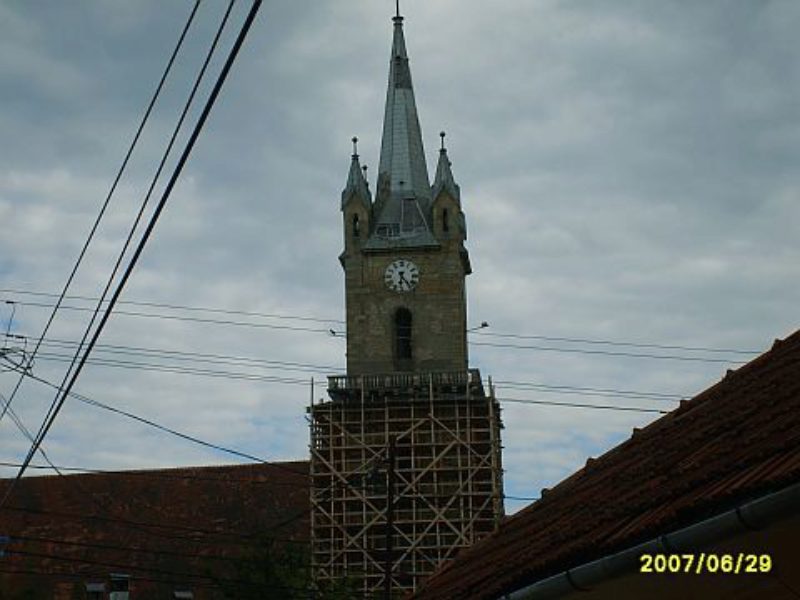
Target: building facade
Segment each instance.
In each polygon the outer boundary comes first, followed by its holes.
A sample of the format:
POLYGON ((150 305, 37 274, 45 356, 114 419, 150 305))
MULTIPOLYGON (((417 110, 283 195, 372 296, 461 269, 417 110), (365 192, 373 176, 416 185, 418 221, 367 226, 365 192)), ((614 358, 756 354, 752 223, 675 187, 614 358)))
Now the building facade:
POLYGON ((396 15, 394 28, 378 177, 374 200, 358 158, 356 143, 342 200, 344 249, 339 258, 345 274, 347 339, 347 375, 328 377, 329 400, 310 406, 311 444, 312 568, 320 589, 345 581, 365 595, 383 591, 386 596, 416 589, 423 579, 459 551, 495 530, 503 513, 499 407, 490 384, 485 389, 479 371, 468 367, 465 279, 471 272, 459 186, 455 183, 443 135, 434 182, 430 183, 418 120, 401 15, 396 15))

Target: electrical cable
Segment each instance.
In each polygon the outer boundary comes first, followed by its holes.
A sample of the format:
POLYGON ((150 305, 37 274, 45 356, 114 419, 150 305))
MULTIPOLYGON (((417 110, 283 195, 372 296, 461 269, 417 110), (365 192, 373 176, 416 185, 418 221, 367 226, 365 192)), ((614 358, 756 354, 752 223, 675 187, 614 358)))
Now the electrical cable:
MULTIPOLYGON (((130 276, 146 244, 184 166, 226 78, 228 73, 261 4, 261 0, 255 0, 241 29, 190 137, 157 206, 123 275, 92 337, 82 358, 71 377, 69 384, 60 393, 60 397, 54 407, 50 418, 44 422, 37 438, 23 464, 29 463, 36 451, 36 447, 41 443, 52 425, 66 398, 77 379, 88 356, 112 313, 114 306, 130 276)), ((13 488, 12 484, 1 502, 0 507, 6 502, 13 488)), ((14 481, 18 481, 24 473, 26 467, 22 466, 14 481)))
MULTIPOLYGON (((167 320, 231 326, 273 329, 305 332, 330 334, 330 329, 292 326, 286 325, 279 325, 267 323, 257 323, 224 319, 220 319, 196 317, 180 316, 156 313, 150 313, 134 311, 118 310, 114 313, 121 316, 140 317, 167 320)), ((62 305, 60 310, 68 310, 86 312, 93 312, 94 309, 87 307, 78 307, 66 305, 62 305)), ((46 304, 40 304, 28 302, 19 302, 22 306, 45 307, 50 307, 46 304)), ((298 319, 301 317, 281 317, 298 319)), ((303 318, 307 321, 311 318, 303 318)), ((104 306, 107 301, 103 301, 104 306)))
MULTIPOLYGON (((45 571, 37 570, 16 568, 12 569, 0 568, 0 573, 15 575, 35 576, 38 580, 42 577, 57 579, 65 578, 83 582, 94 578, 105 581, 108 576, 107 570, 100 572, 96 575, 63 571, 58 572, 49 570, 45 571)), ((149 577, 145 575, 137 575, 135 579, 152 583, 162 583, 171 584, 182 583, 173 579, 164 579, 149 577)), ((220 587, 204 583, 193 583, 192 588, 213 589, 218 589, 220 587)))
MULTIPOLYGON (((120 300, 118 304, 144 307, 163 308, 193 312, 203 312, 263 318, 282 319, 305 321, 324 323, 345 324, 344 320, 308 316, 290 315, 279 313, 269 313, 228 309, 153 302, 146 301, 120 300)), ((0 288, 0 293, 6 293, 44 297, 57 297, 57 294, 4 288, 0 288)), ((66 295, 64 299, 73 300, 98 301, 97 297, 74 295, 66 295)), ((49 307, 49 304, 19 302, 21 304, 39 307, 49 307)), ((72 307, 76 309, 81 307, 72 307)))
POLYGON ((557 407, 584 408, 603 410, 609 410, 621 412, 653 413, 662 415, 670 413, 670 411, 640 407, 588 404, 538 400, 528 399, 510 398, 506 397, 502 398, 498 397, 497 400, 504 402, 557 407))
MULTIPOLYGON (((284 538, 265 536, 251 532, 221 531, 210 530, 197 527, 188 527, 177 525, 173 523, 155 523, 139 520, 134 520, 89 514, 72 513, 68 512, 7 505, 0 510, 35 515, 46 516, 51 524, 55 518, 67 520, 94 521, 108 525, 118 525, 136 530, 146 534, 167 539, 197 543, 204 542, 217 545, 242 546, 252 546, 251 540, 259 540, 303 544, 307 542, 290 538, 284 538), (221 539, 203 540, 199 539, 198 535, 221 539), (179 532, 187 535, 178 535, 165 533, 166 531, 179 532)), ((280 529, 298 520, 310 512, 305 508, 300 516, 295 515, 267 528, 263 531, 272 531, 280 529)))
MULTIPOLYGON (((173 366, 133 361, 126 361, 98 358, 87 359, 86 364, 91 365, 139 370, 204 376, 235 380, 242 380, 301 385, 305 386, 309 385, 309 380, 305 379, 260 375, 238 372, 196 368, 181 366, 173 366)), ((71 359, 65 357, 61 358, 57 355, 39 356, 44 360, 59 362, 67 362, 71 359)))
MULTIPOLYGON (((123 416, 187 441, 228 454, 263 464, 267 464, 295 474, 308 476, 307 472, 286 467, 279 462, 268 461, 255 455, 222 446, 176 430, 151 420, 93 399, 73 391, 69 391, 69 396, 89 405, 123 416)), ((31 374, 27 377, 51 388, 58 389, 58 385, 39 377, 31 374)))
MULTIPOLYGON (((281 360, 273 360, 255 357, 209 353, 191 352, 173 349, 165 349, 136 346, 97 343, 95 347, 96 352, 100 351, 112 354, 118 354, 138 356, 173 358, 179 360, 190 360, 194 362, 206 362, 242 366, 253 365, 257 366, 266 365, 283 368, 290 367, 298 367, 298 369, 332 372, 344 371, 343 366, 323 365, 281 360)), ((43 342, 43 347, 58 349, 70 349, 76 346, 78 342, 49 338, 43 342)), ((13 337, 24 337, 15 333, 13 337)))
MULTIPOLYGON (((132 356, 136 357, 141 356, 156 360, 167 359, 197 363, 221 364, 247 368, 316 373, 338 371, 343 369, 332 366, 286 361, 278 361, 249 357, 202 353, 119 345, 96 344, 96 351, 132 356)), ((529 390, 547 393, 668 401, 679 400, 691 395, 663 392, 645 391, 548 384, 536 382, 505 380, 494 380, 495 384, 510 389, 529 390)), ((89 360, 88 364, 136 369, 137 368, 237 379, 242 379, 303 385, 309 385, 309 380, 294 378, 278 378, 238 372, 210 370, 166 364, 156 364, 105 358, 98 356, 89 360)), ((74 347, 75 343, 61 340, 54 340, 42 343, 44 347, 65 348, 74 347)), ((56 353, 40 352, 40 359, 59 361, 67 356, 56 353)), ((321 376, 322 382, 326 378, 321 376)))
MULTIPOLYGON (((122 410, 74 392, 70 392, 70 396, 89 405, 109 411, 136 421, 163 432, 205 447, 219 451, 224 453, 280 468, 294 474, 309 477, 308 473, 287 467, 278 462, 267 461, 260 457, 206 441, 191 435, 183 433, 127 411, 122 410)), ((590 404, 568 403, 512 398, 498 398, 498 400, 521 404, 576 408, 588 408, 602 410, 616 410, 626 412, 640 412, 664 414, 666 411, 636 407, 616 407, 590 404)), ((37 376, 29 375, 32 379, 50 387, 57 387, 57 385, 37 376)))
MULTIPOLYGON (((91 332, 93 325, 103 306, 107 307, 92 341, 96 341, 113 307, 111 303, 105 305, 105 300, 130 245, 176 139, 219 41, 235 0, 231 0, 221 22, 175 127, 135 218, 116 260, 99 300, 86 327, 57 393, 40 428, 33 446, 37 445, 40 436, 44 435, 52 416, 57 413, 61 404, 59 397, 68 380, 71 387, 82 369, 85 360, 91 351, 92 342, 76 367, 84 345, 91 332)), ((121 292, 136 256, 135 254, 114 294, 121 292)), ((152 225, 157 217, 154 212, 150 222, 152 225)), ((147 232, 146 231, 137 250, 141 248, 147 232)), ((161 205, 163 206, 164 196, 161 205)))
MULTIPOLYGON (((11 408, 9 408, 8 414, 12 419, 26 438, 33 442, 34 438, 11 408)), ((39 451, 46 461, 51 469, 55 471, 58 476, 65 476, 61 469, 53 463, 40 445, 39 451)), ((85 496, 92 499, 95 503, 94 496, 83 487, 79 479, 73 479, 72 481, 78 484, 83 490, 85 496)), ((289 485, 288 482, 272 482, 272 485, 289 485)), ((133 525, 129 525, 133 528, 146 533, 151 533, 133 525)), ((219 483, 223 482, 228 483, 229 479, 224 480, 216 479, 215 481, 219 483)), ((307 487, 295 483, 293 487, 307 487)), ((306 474, 303 472, 299 472, 292 470, 293 473, 306 474)), ((22 464, 16 464, 12 466, 22 467, 22 464)), ((3 463, 7 466, 11 466, 11 463, 3 463)), ((2 396, 0 393, 0 400, 2 396)))
MULTIPOLYGON (((247 587, 259 587, 261 584, 238 579, 234 579, 207 574, 191 573, 153 567, 144 567, 123 563, 92 560, 84 558, 76 558, 49 553, 33 552, 11 549, 6 549, 5 553, 10 556, 19 556, 68 563, 77 563, 82 565, 121 569, 134 573, 138 572, 151 573, 181 578, 180 582, 191 586, 220 588, 220 584, 234 584, 247 587)), ((308 593, 308 589, 274 584, 276 589, 308 593)), ((158 579, 141 577, 135 574, 135 579, 176 583, 175 579, 158 579)))
POLYGON ((505 338, 526 339, 574 343, 606 345, 656 349, 681 350, 699 352, 744 354, 748 355, 755 354, 759 354, 760 350, 749 350, 692 346, 634 342, 605 340, 582 338, 552 336, 528 334, 518 334, 478 331, 473 331, 472 333, 476 335, 505 338))
POLYGON ((685 361, 709 363, 732 364, 744 364, 726 359, 718 359, 714 358, 642 353, 611 351, 595 350, 572 348, 562 348, 546 346, 524 345, 509 344, 486 342, 476 342, 472 341, 471 346, 480 346, 500 348, 509 348, 525 350, 532 350, 582 354, 591 355, 597 355, 638 358, 685 361))
MULTIPOLYGON (((526 339, 600 345, 623 346, 638 348, 677 350, 696 352, 721 353, 751 355, 760 353, 760 350, 755 350, 653 343, 543 335, 544 334, 520 334, 493 332, 474 330, 469 334, 503 338, 526 339)), ((247 316, 263 318, 297 320, 324 323, 344 324, 345 320, 318 317, 245 311, 228 309, 139 301, 120 301, 120 304, 146 307, 247 316)), ((4 288, 0 288, 0 293, 49 297, 58 296, 51 293, 4 288)), ((19 305, 50 308, 49 304, 38 303, 15 300, 19 305)), ((97 300, 95 297, 83 296, 67 296, 66 299, 97 300)), ((180 321, 181 317, 170 315, 154 315, 158 318, 174 318, 180 321)), ((131 316, 152 316, 147 313, 131 313, 131 316)), ((74 310, 87 310, 86 307, 65 307, 74 310)), ((249 325, 246 323, 235 323, 239 325, 249 325)))
POLYGON ((599 388, 559 385, 552 385, 530 382, 520 382, 495 380, 493 385, 516 390, 523 390, 563 394, 573 394, 585 396, 591 396, 632 399, 641 399, 657 401, 666 401, 673 402, 685 399, 687 395, 672 394, 657 392, 642 392, 631 390, 620 390, 608 388, 599 388))
MULTIPOLYGON (((731 359, 636 352, 611 351, 536 345, 529 345, 471 341, 470 345, 498 348, 503 348, 597 355, 653 359, 672 360, 726 364, 724 363, 742 364, 731 359)), ((330 335, 332 330, 321 328, 302 327, 220 319, 181 316, 131 311, 116 311, 118 315, 229 326, 273 329, 314 333, 324 333, 334 338, 342 338, 343 334, 334 331, 334 335, 330 335)), ((687 351, 720 353, 757 354, 746 350, 730 350, 718 348, 708 348, 635 343, 604 340, 587 340, 582 343, 593 344, 607 344, 615 346, 625 346, 670 349, 682 349, 687 351)), ((579 342, 578 338, 551 338, 547 336, 527 336, 531 339, 559 339, 566 341, 579 342)), ((91 311, 92 309, 85 307, 62 306, 62 310, 91 311)), ((491 334, 506 337, 520 337, 513 334, 491 334)), ((36 306, 35 303, 18 302, 22 305, 36 306)), ((489 335, 489 333, 469 332, 474 335, 489 335)))
POLYGON ((209 575, 162 569, 154 566, 139 566, 128 564, 113 562, 102 561, 71 557, 49 553, 35 552, 6 548, 4 553, 9 556, 19 556, 29 558, 46 559, 52 561, 57 561, 69 563, 78 563, 86 565, 108 567, 130 571, 133 573, 139 572, 150 573, 163 576, 176 576, 186 579, 209 581, 216 579, 209 575))
MULTIPOLYGON (((13 409, 9 407, 7 413, 23 436, 32 444, 34 440, 33 434, 29 431, 20 418, 13 409)), ((39 448, 39 453, 53 470, 60 475, 62 474, 56 465, 51 460, 41 445, 39 448)), ((0 393, 0 401, 4 401, 7 399, 0 393)))
MULTIPOLYGON (((11 407, 7 413, 18 426, 23 435, 32 442, 34 438, 21 421, 11 407)), ((53 463, 40 445, 39 449, 40 453, 45 459, 48 464, 50 469, 54 470, 58 476, 65 476, 61 469, 53 463)), ((82 486, 79 479, 73 479, 72 481, 78 484, 83 490, 85 496, 92 499, 95 503, 94 496, 82 486)), ((290 484, 287 482, 271 482, 271 485, 291 485, 294 487, 307 487, 300 484, 290 484)), ((227 483, 231 479, 214 479, 219 483, 227 483)), ((291 472, 294 473, 307 476, 307 473, 298 471, 291 469, 291 472)), ((133 528, 142 531, 140 527, 133 525, 129 525, 133 528)), ((12 466, 21 467, 23 464, 15 464, 12 466)), ((3 463, 7 466, 11 466, 11 463, 3 463)), ((272 466, 277 466, 273 462, 272 466)), ((126 476, 130 474, 126 471, 126 476)), ((151 533, 147 531, 143 531, 145 533, 151 533)), ((49 467, 40 467, 44 469, 49 467)), ((0 395, 1 400, 3 395, 0 395)))
MULTIPOLYGON (((250 478, 223 476, 225 477, 201 476, 185 472, 242 467, 250 467, 254 463, 238 463, 226 465, 215 465, 154 468, 147 470, 139 469, 135 470, 103 469, 88 467, 56 465, 31 464, 27 468, 31 470, 52 470, 56 467, 65 476, 69 474, 78 475, 123 475, 127 477, 150 479, 161 479, 171 481, 201 481, 217 483, 228 483, 240 485, 291 487, 295 488, 307 486, 292 482, 259 480, 250 478)), ((23 463, 15 462, 0 461, 0 467, 19 468, 23 463)), ((273 466, 279 463, 272 462, 268 463, 255 463, 273 466)), ((285 461, 288 463, 305 461, 285 461)), ((293 472, 297 474, 303 474, 299 471, 293 472)))
MULTIPOLYGON (((62 290, 39 339, 41 341, 46 335, 68 291, 108 206, 137 143, 163 87, 194 18, 199 6, 200 0, 196 0, 192 10, 185 24, 165 69, 153 94, 140 123, 96 219, 62 290)), ((0 414, 1 421, 15 397, 24 379, 21 375, 0 414)), ((39 344, 38 342, 30 358, 31 362, 38 351, 39 344)))

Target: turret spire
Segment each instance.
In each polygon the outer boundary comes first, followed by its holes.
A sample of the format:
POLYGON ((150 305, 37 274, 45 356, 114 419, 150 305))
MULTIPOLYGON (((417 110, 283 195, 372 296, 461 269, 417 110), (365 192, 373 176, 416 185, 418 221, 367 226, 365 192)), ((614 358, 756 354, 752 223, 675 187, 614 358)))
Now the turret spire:
POLYGON ((432 189, 432 198, 435 200, 443 190, 448 192, 453 199, 460 204, 460 188, 455 182, 451 168, 451 163, 449 159, 445 145, 445 131, 440 132, 441 142, 441 147, 439 153, 439 159, 432 189))
POLYGON ((362 168, 359 162, 359 156, 357 152, 357 146, 358 138, 353 136, 352 141, 353 147, 353 153, 351 159, 351 164, 345 189, 342 193, 342 210, 350 198, 354 195, 361 201, 369 211, 372 203, 371 195, 365 175, 365 171, 362 172, 362 168))

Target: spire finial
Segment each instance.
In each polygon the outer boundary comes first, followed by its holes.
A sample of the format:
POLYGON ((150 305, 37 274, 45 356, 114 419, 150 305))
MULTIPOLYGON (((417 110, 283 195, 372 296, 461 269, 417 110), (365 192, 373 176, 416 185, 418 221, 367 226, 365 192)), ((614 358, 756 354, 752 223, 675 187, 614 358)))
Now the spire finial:
POLYGON ((445 146, 445 139, 446 133, 442 130, 439 135, 440 135, 441 141, 441 145, 440 152, 444 152, 446 151, 445 146))
POLYGON ((396 0, 396 16, 397 18, 401 18, 399 4, 399 0, 396 0))
POLYGON ((396 13, 392 20, 394 21, 396 25, 400 25, 402 23, 403 19, 403 18, 400 14, 399 0, 396 0, 396 13))
POLYGON ((355 135, 351 140, 353 144, 353 158, 357 158, 358 157, 357 146, 358 139, 355 135))
POLYGON ((367 172, 368 168, 366 164, 362 166, 362 172, 363 170, 365 181, 367 178, 367 172))

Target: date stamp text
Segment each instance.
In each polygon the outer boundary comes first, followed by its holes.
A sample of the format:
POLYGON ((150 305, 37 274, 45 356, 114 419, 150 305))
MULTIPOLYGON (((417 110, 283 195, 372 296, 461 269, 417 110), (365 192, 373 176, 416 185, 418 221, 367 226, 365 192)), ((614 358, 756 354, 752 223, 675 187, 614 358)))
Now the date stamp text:
POLYGON ((769 573, 773 567, 772 557, 768 554, 755 554, 747 553, 725 554, 705 553, 664 554, 641 554, 639 573, 660 574, 731 574, 762 574, 769 573))

